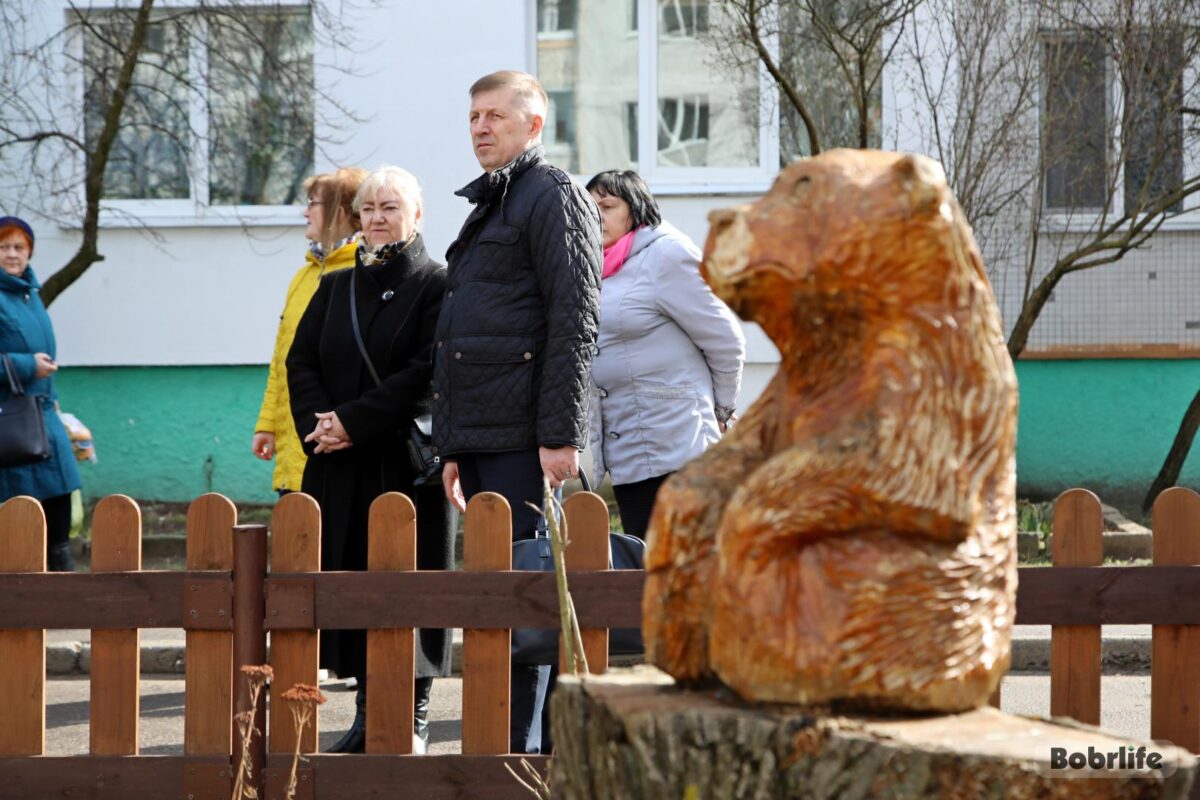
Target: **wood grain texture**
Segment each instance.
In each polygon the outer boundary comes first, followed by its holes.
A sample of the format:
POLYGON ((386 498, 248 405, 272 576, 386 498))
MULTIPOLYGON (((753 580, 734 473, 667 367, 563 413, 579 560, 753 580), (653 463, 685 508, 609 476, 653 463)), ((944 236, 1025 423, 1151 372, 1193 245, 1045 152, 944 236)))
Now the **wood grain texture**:
MULTIPOLYGON (((368 754, 411 754, 413 745, 414 701, 415 632, 413 628, 368 629, 367 638, 367 726, 366 750, 368 754)), ((368 571, 416 571, 416 510, 411 500, 399 492, 389 492, 375 499, 370 507, 368 529, 368 571)))
POLYGON ((714 212, 701 270, 714 292, 744 319, 759 323, 780 352, 779 370, 756 402, 716 444, 672 475, 659 490, 649 528, 643 628, 648 660, 682 680, 719 680, 750 701, 801 703, 834 702, 872 708, 956 711, 984 705, 1009 666, 1016 585, 1015 461, 1017 386, 1001 318, 970 228, 937 162, 918 155, 841 148, 796 162, 782 170, 769 191, 752 205, 714 212))
MULTIPOLYGON (((140 668, 139 629, 93 629, 91 635, 90 700, 90 753, 97 755, 135 755, 139 752, 140 668)), ((101 499, 95 506, 92 519, 92 572, 134 572, 141 569, 141 515, 139 506, 128 496, 113 495, 101 499)))
MULTIPOLYGON (((1176 626, 1156 625, 1152 630, 1151 709, 1151 738, 1166 740, 1195 752, 1200 752, 1200 625, 1176 626)), ((1200 495, 1189 489, 1174 487, 1160 494, 1153 507, 1153 560, 1155 565, 1200 565, 1200 495)))
MULTIPOLYGON (((509 752, 511 630, 481 630, 464 627, 462 693, 463 699, 462 750, 465 755, 503 754, 509 752)), ((506 500, 499 494, 487 492, 476 494, 468 504, 464 529, 464 570, 469 571, 510 570, 512 561, 511 510, 506 500)))
MULTIPOLYGON (((568 573, 579 571, 604 571, 609 569, 609 515, 608 506, 602 498, 592 492, 576 492, 564 502, 564 515, 566 519, 569 542, 564 554, 564 559, 568 573)), ((609 634, 607 628, 586 628, 581 631, 589 672, 593 674, 604 674, 608 668, 608 642, 609 634)), ((560 635, 560 670, 562 674, 570 674, 570 667, 566 663, 560 635)))
POLYGON ((134 756, 88 756, 53 756, 37 758, 0 758, 0 800, 28 800, 48 798, 87 798, 91 800, 186 800, 190 795, 195 800, 229 800, 232 785, 228 757, 134 756), (211 791, 196 791, 199 786, 211 791))
MULTIPOLYGON (((1099 726, 1101 690, 1101 626, 1053 625, 1051 632, 1051 692, 1050 703, 1051 715, 1071 717, 1085 723, 1099 726)), ((1052 560, 1055 566, 1100 566, 1103 562, 1103 521, 1100 501, 1093 493, 1082 489, 1073 489, 1062 494, 1055 502, 1053 516, 1052 560)))
POLYGON ((1019 717, 986 707, 952 715, 824 715, 789 706, 751 706, 714 691, 689 691, 646 673, 599 676, 583 682, 571 677, 560 678, 552 710, 556 750, 551 767, 555 800, 608 800, 612 798, 703 798, 707 800, 758 800, 855 797, 921 800, 1128 800, 1132 798, 1187 798, 1197 761, 1180 747, 1154 747, 1172 769, 1129 774, 1110 772, 1098 778, 1068 777, 1051 769, 1051 745, 1073 752, 1112 752, 1140 745, 1086 726, 1019 717))
MULTIPOLYGON (((186 631, 184 749, 187 755, 232 755, 233 671, 233 633, 220 631, 186 631)), ((233 570, 232 527, 238 523, 235 505, 222 495, 209 493, 198 498, 189 507, 187 522, 187 566, 189 570, 233 570)))
MULTIPOLYGON (((319 631, 277 631, 270 634, 270 661, 275 676, 270 686, 268 751, 274 753, 291 753, 295 750, 296 738, 292 716, 287 704, 279 695, 296 684, 318 685, 319 631)), ((277 502, 272 513, 270 545, 270 567, 272 572, 315 572, 320 570, 321 517, 318 503, 309 495, 295 492, 286 495, 277 502)), ((319 729, 319 709, 302 735, 301 752, 307 753, 316 752, 319 729)))
MULTIPOLYGON (((530 793, 512 778, 504 766, 509 765, 519 774, 524 775, 520 762, 525 759, 543 776, 547 776, 550 758, 546 756, 432 755, 414 758, 374 755, 348 757, 337 755, 314 755, 309 760, 315 785, 311 797, 341 800, 380 800, 384 798, 431 800, 530 800, 530 793)), ((290 769, 290 760, 275 755, 268 762, 268 769, 290 769)))
MULTIPOLYGON (((0 682, 0 708, 3 714, 0 724, 0 756, 41 755, 44 751, 45 717, 45 634, 43 629, 15 630, 0 630, 0 662, 3 666, 3 678, 0 682)), ((39 503, 33 498, 20 496, 10 499, 0 507, 0 572, 43 572, 46 568, 46 527, 44 514, 39 503)))

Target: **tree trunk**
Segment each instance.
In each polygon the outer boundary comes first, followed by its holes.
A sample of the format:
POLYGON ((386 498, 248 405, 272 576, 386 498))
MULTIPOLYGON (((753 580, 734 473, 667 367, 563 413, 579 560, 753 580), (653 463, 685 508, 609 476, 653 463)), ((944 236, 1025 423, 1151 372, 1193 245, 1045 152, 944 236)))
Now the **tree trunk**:
POLYGON ((1200 392, 1198 390, 1184 415, 1171 448, 1164 461, 1143 502, 1142 511, 1149 513, 1156 499, 1161 492, 1176 485, 1183 466, 1188 456, 1198 428, 1200 428, 1200 392))
POLYGON ((1186 798, 1194 776, 1196 762, 1186 751, 1169 746, 1150 746, 1179 769, 1164 777, 1146 771, 1088 779, 1077 777, 1085 770, 1051 770, 1051 748, 1065 748, 1065 753, 1128 752, 1129 743, 1090 727, 1017 717, 989 707, 957 715, 892 716, 832 715, 825 709, 746 705, 725 690, 687 691, 678 689, 666 674, 648 670, 586 679, 560 678, 553 700, 552 717, 556 754, 552 762, 552 796, 566 800, 596 800, 612 798, 678 798, 685 800, 764 800, 768 798, 931 798, 1022 799, 1186 798))

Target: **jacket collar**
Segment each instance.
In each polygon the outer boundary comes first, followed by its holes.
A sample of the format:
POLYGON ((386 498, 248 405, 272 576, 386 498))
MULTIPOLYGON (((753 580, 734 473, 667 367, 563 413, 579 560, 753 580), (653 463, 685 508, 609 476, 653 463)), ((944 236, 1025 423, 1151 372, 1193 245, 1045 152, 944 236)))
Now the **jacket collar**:
POLYGON ((485 173, 455 193, 458 196, 462 196, 474 204, 486 203, 494 196, 502 196, 513 182, 531 167, 545 161, 545 150, 541 144, 535 144, 524 151, 508 164, 489 173, 485 173))
POLYGON ((11 275, 4 270, 0 270, 0 290, 18 294, 23 294, 40 289, 41 285, 34 274, 32 267, 27 267, 24 273, 19 277, 11 275))
POLYGON ((389 284, 408 275, 418 266, 425 263, 428 259, 427 251, 421 235, 418 231, 403 248, 376 264, 365 265, 362 250, 358 252, 356 269, 363 267, 362 271, 382 286, 389 284))

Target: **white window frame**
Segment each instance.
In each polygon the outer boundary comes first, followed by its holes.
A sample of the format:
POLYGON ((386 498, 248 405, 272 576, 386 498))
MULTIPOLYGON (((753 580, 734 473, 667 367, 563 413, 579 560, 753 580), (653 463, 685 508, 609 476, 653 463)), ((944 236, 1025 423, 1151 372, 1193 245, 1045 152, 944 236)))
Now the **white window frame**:
MULTIPOLYGON (((141 228, 150 225, 158 227, 229 227, 304 226, 301 205, 210 205, 208 173, 208 113, 203 99, 189 89, 189 127, 195 133, 189 147, 190 197, 174 199, 101 199, 98 224, 101 229, 141 228)), ((191 43, 188 55, 189 81, 195 83, 202 80, 207 70, 207 24, 199 20, 202 45, 191 43)), ((79 69, 70 101, 78 119, 83 120, 86 100, 86 74, 79 69)), ((91 5, 80 12, 99 16, 113 11, 130 10, 131 0, 111 0, 107 3, 91 5)), ((65 44, 72 58, 82 61, 84 44, 83 32, 76 27, 65 44)), ((274 0, 218 0, 217 4, 235 7, 277 7, 274 0)), ((189 0, 164 0, 155 13, 193 8, 195 4, 189 0)), ((311 10, 311 4, 299 1, 278 5, 281 10, 311 10)), ((78 205, 82 208, 86 204, 82 181, 77 194, 78 205)), ((86 172, 84 157, 79 155, 80 175, 86 172)), ((63 9, 64 16, 76 13, 69 6, 63 9)))
MULTIPOLYGON (((1110 171, 1114 168, 1114 154, 1120 152, 1124 101, 1124 88, 1110 56, 1105 52, 1105 78, 1111 118, 1104 121, 1105 130, 1111 132, 1106 142, 1106 181, 1112 180, 1112 197, 1108 219, 1118 219, 1124 215, 1125 163, 1114 179, 1110 171)), ((1041 230, 1048 233, 1084 233, 1093 231, 1101 224, 1104 209, 1061 210, 1047 206, 1042 216, 1041 230)), ((1200 192, 1184 201, 1193 203, 1196 207, 1164 220, 1159 227, 1159 231, 1200 231, 1200 192)), ((1200 137, 1189 137, 1185 129, 1183 137, 1183 177, 1200 174, 1200 137)), ((1184 86, 1190 88, 1189 96, 1184 98, 1184 105, 1194 107, 1200 103, 1200 87, 1196 84, 1200 76, 1200 64, 1194 59, 1184 67, 1184 86)), ((1035 87, 1037 92, 1038 125, 1042 125, 1047 75, 1043 74, 1035 87)), ((1079 31, 1063 29, 1044 32, 1043 40, 1079 35, 1079 31)))
MULTIPOLYGON (((686 167, 662 166, 657 163, 658 98, 658 0, 629 0, 637 4, 638 29, 627 34, 638 38, 638 172, 657 195, 708 195, 761 193, 769 188, 779 170, 779 102, 760 103, 759 138, 759 162, 756 166, 736 167, 686 167)), ((527 29, 529 33, 528 71, 536 76, 538 63, 537 0, 527 0, 527 29)), ((758 63, 760 97, 769 99, 777 95, 778 90, 765 67, 758 63)), ((773 38, 766 43, 771 50, 776 50, 777 42, 773 38)), ((586 181, 590 175, 574 176, 586 181)))

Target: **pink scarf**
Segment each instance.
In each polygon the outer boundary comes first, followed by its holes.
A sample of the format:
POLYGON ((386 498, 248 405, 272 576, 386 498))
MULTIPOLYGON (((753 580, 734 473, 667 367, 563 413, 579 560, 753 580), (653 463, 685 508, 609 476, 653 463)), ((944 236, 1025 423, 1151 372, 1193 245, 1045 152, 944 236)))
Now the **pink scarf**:
POLYGON ((606 279, 614 275, 622 268, 630 253, 635 233, 640 229, 640 227, 632 230, 604 250, 603 268, 601 279, 606 279))

